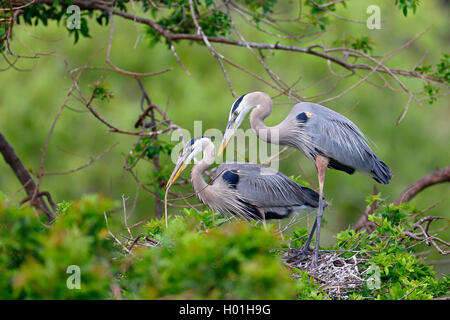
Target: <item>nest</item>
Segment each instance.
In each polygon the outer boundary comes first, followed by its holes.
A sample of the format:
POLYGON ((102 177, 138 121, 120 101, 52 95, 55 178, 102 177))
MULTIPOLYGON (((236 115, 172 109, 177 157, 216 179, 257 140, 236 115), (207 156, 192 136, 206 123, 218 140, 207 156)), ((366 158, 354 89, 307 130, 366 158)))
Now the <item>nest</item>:
MULTIPOLYGON (((302 261, 299 257, 290 258, 286 258, 285 263, 287 266, 305 271, 320 284, 320 288, 332 299, 349 299, 349 293, 361 290, 364 284, 367 280, 364 279, 364 272, 362 266, 363 259, 357 258, 356 254, 349 258, 343 258, 341 252, 332 252, 320 251, 317 266, 313 266, 312 261, 312 254, 308 254, 302 261)), ((291 255, 296 253, 301 249, 293 249, 287 254, 291 255)), ((297 273, 293 273, 294 280, 300 277, 297 273)))

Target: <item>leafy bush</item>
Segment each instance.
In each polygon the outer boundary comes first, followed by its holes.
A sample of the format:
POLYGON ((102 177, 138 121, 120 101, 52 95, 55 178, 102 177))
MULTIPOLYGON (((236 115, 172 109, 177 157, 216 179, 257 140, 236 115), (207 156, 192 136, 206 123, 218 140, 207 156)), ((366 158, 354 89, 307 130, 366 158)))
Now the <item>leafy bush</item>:
MULTIPOLYGON (((129 267, 124 273, 124 285, 127 289, 126 297, 151 299, 162 297, 189 299, 291 299, 295 297, 295 288, 294 283, 289 277, 289 272, 282 264, 280 259, 267 251, 278 241, 272 234, 242 222, 229 223, 220 228, 216 228, 204 231, 197 230, 198 220, 191 217, 186 219, 179 217, 170 221, 169 228, 161 235, 161 245, 152 249, 142 248, 133 256, 127 257, 129 267)), ((154 230, 154 221, 151 228, 154 230)))
MULTIPOLYGON (((413 253, 419 243, 414 239, 406 235, 405 231, 412 229, 412 217, 418 215, 419 211, 407 203, 398 206, 392 205, 385 205, 374 214, 367 217, 376 226, 373 233, 359 232, 349 229, 338 234, 334 249, 356 251, 358 257, 362 257, 365 261, 360 268, 367 270, 375 266, 380 272, 380 288, 370 288, 366 285, 361 293, 354 294, 352 298, 371 297, 378 299, 427 299, 448 294, 450 290, 450 278, 445 275, 442 281, 438 280, 432 266, 426 264, 413 253)), ((369 274, 369 278, 373 275, 369 274)))
POLYGON ((38 217, 36 212, 28 208, 15 208, 0 200, 0 298, 5 299, 86 299, 109 298, 109 288, 114 270, 112 266, 113 250, 112 241, 106 239, 108 234, 104 224, 103 211, 111 209, 111 202, 103 198, 95 197, 86 197, 65 208, 62 215, 58 217, 52 226, 48 226, 38 217), (66 269, 72 265, 80 266, 81 274, 81 289, 69 290, 66 283, 69 276, 66 269))
MULTIPOLYGON (((167 298, 186 299, 323 299, 330 298, 323 283, 312 277, 310 272, 284 265, 278 252, 287 247, 271 226, 266 230, 258 225, 234 219, 230 221, 207 210, 184 209, 181 215, 171 218, 167 230, 164 220, 153 219, 144 225, 135 239, 129 238, 119 245, 120 233, 113 239, 105 221, 105 213, 111 212, 115 204, 101 196, 86 196, 73 203, 63 202, 58 205, 60 214, 52 225, 46 225, 34 210, 25 207, 17 208, 0 196, 0 299, 108 299, 112 298, 143 299, 167 298), (81 289, 69 289, 67 285, 70 274, 68 266, 79 266, 81 273, 81 289)), ((335 245, 330 249, 342 251, 343 257, 349 258, 355 254, 362 263, 358 266, 367 281, 374 275, 369 271, 374 267, 379 270, 381 285, 373 289, 368 281, 361 287, 347 293, 347 297, 354 299, 372 298, 381 299, 428 299, 449 294, 449 276, 439 280, 432 267, 427 265, 414 255, 416 242, 405 235, 418 211, 409 205, 393 206, 382 206, 370 219, 375 226, 373 233, 359 232, 349 229, 338 233, 335 245)), ((302 247, 307 235, 307 230, 297 228, 289 237, 291 246, 302 247)), ((112 224, 115 217, 109 213, 112 224)))

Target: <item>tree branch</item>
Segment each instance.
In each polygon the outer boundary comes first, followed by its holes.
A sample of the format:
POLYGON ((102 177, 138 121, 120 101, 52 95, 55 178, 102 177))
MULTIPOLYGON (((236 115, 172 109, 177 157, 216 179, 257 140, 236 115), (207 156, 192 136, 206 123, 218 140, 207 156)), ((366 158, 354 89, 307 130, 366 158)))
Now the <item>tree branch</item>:
POLYGON ((445 182, 450 182, 450 166, 443 168, 439 168, 435 169, 435 171, 416 181, 410 186, 402 192, 394 202, 395 205, 398 205, 402 203, 410 201, 411 199, 424 189, 433 185, 445 182))
MULTIPOLYGON (((362 214, 360 218, 353 227, 354 230, 359 231, 364 229, 369 232, 371 232, 375 229, 375 225, 370 221, 368 220, 368 216, 374 213, 377 208, 377 202, 375 201, 369 206, 368 206, 362 214)), ((378 191, 376 185, 374 185, 372 195, 377 195, 378 191)))
MULTIPOLYGON (((33 195, 36 189, 36 185, 33 179, 29 173, 25 168, 12 147, 7 141, 4 136, 0 132, 0 152, 5 160, 11 168, 21 183, 24 188, 30 199, 33 195)), ((38 209, 43 211, 47 215, 47 219, 50 223, 54 218, 54 215, 44 201, 39 197, 30 204, 38 209)), ((50 200, 51 198, 48 192, 42 192, 39 196, 46 196, 50 200)))
MULTIPOLYGON (((70 4, 76 5, 85 10, 98 10, 116 15, 136 23, 148 25, 166 39, 170 44, 175 40, 186 40, 202 42, 206 40, 211 43, 219 43, 236 46, 249 47, 261 50, 261 49, 287 51, 298 52, 311 55, 325 59, 341 66, 353 72, 358 69, 363 70, 373 70, 373 66, 366 64, 352 64, 329 54, 330 50, 320 45, 314 45, 307 47, 303 47, 284 45, 277 42, 273 44, 231 40, 223 37, 208 37, 201 34, 194 34, 172 33, 162 26, 150 19, 138 16, 125 12, 119 10, 112 7, 113 1, 95 0, 91 1, 85 0, 72 0, 70 4), (321 48, 324 52, 313 50, 315 48, 321 48)), ((442 84, 441 80, 428 76, 422 74, 413 70, 392 69, 382 66, 376 71, 391 74, 395 74, 407 77, 417 78, 442 84)), ((35 0, 35 4, 44 4, 53 5, 55 0, 35 0)), ((61 4, 67 4, 65 0, 61 0, 61 4)), ((336 48, 342 50, 348 48, 336 48)))

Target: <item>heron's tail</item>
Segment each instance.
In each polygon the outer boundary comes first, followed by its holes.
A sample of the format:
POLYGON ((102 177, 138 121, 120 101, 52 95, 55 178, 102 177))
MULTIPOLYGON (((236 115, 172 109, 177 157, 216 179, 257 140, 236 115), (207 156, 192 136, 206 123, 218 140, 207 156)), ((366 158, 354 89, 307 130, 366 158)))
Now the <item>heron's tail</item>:
MULTIPOLYGON (((309 188, 305 187, 301 187, 301 188, 305 195, 305 204, 313 208, 317 208, 319 205, 319 193, 309 188)), ((325 201, 324 206, 325 207, 329 206, 328 205, 324 198, 323 200, 325 201)))
POLYGON ((376 156, 374 163, 375 161, 374 167, 371 172, 373 174, 372 178, 379 183, 384 184, 389 184, 390 181, 393 175, 392 172, 388 166, 382 161, 377 157, 376 156))

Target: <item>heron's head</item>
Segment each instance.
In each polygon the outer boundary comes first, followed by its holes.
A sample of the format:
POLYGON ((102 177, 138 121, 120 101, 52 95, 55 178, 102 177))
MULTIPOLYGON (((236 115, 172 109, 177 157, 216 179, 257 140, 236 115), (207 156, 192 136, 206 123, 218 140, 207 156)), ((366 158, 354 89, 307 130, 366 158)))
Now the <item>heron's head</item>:
POLYGON ((259 92, 253 92, 251 93, 245 94, 238 98, 233 104, 230 111, 228 123, 223 137, 222 143, 218 151, 219 156, 223 151, 233 135, 240 126, 248 113, 254 108, 259 106, 259 101, 258 97, 265 93, 259 92))
POLYGON ((211 142, 210 138, 201 136, 202 137, 196 137, 188 141, 185 145, 179 157, 176 165, 174 170, 171 175, 167 184, 166 188, 169 188, 175 181, 190 162, 198 153, 202 152, 205 147, 207 142, 211 142))

